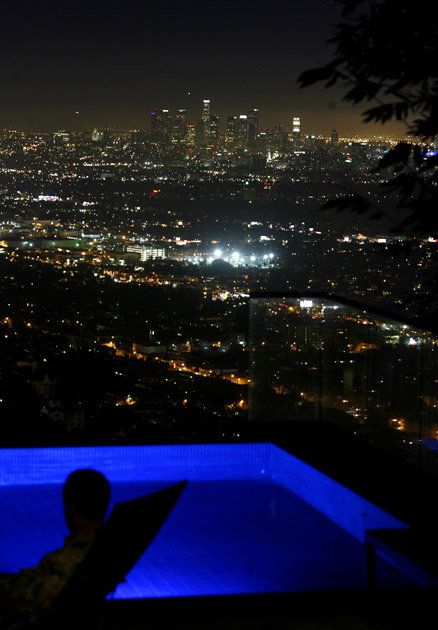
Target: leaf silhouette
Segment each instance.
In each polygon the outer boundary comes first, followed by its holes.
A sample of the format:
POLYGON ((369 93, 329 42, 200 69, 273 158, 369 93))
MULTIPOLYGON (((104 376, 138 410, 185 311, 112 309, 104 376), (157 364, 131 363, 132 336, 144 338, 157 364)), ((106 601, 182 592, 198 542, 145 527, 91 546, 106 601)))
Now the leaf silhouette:
POLYGON ((321 81, 332 79, 332 75, 334 74, 334 69, 332 65, 329 65, 318 68, 316 68, 305 71, 299 76, 297 80, 301 85, 302 88, 307 87, 321 81))
POLYGON ((412 145, 408 143, 404 142, 400 142, 393 148, 388 151, 381 159, 378 165, 373 170, 373 172, 379 172, 385 169, 401 164, 406 164, 412 151, 412 145))

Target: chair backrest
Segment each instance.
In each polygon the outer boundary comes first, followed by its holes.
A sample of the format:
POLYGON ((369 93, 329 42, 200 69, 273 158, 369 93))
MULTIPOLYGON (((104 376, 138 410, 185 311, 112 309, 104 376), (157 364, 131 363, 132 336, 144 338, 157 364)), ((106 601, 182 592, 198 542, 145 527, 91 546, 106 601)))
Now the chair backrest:
POLYGON ((77 628, 81 630, 96 629, 105 599, 128 574, 152 542, 174 507, 187 483, 183 481, 159 491, 133 500, 116 504, 103 528, 85 557, 57 598, 43 625, 37 624, 42 628, 77 628))

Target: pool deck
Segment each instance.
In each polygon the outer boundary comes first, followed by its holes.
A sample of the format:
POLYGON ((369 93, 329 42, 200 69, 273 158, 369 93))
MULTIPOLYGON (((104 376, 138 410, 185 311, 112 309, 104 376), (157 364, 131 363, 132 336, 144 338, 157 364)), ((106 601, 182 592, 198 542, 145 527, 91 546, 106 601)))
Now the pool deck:
MULTIPOLYGON (((358 616, 342 616, 338 615, 331 618, 315 617, 308 619, 267 618, 261 619, 243 619, 220 621, 208 620, 208 630, 215 630, 376 630, 376 624, 371 625, 358 616)), ((112 625, 109 621, 104 624, 104 630, 143 630, 147 628, 151 630, 205 630, 206 622, 158 622, 150 624, 140 622, 135 625, 112 625)))
POLYGON ((153 630, 201 630, 207 628, 214 630, 236 630, 240 628, 259 630, 411 630, 412 628, 429 629, 431 617, 435 611, 434 593, 409 590, 405 592, 397 590, 387 590, 372 597, 366 594, 349 592, 280 594, 237 597, 204 598, 134 602, 122 601, 108 602, 104 630, 139 630, 145 628, 153 630))

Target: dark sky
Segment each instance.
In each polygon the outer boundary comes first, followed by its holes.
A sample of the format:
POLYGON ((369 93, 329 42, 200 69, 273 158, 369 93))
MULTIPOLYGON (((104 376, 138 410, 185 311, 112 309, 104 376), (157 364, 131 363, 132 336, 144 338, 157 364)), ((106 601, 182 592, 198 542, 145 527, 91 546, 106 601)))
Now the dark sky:
MULTIPOLYGON (((327 133, 336 127, 345 133, 361 129, 359 111, 340 101, 340 93, 334 89, 327 91, 315 87, 302 90, 295 84, 299 72, 329 59, 330 49, 324 44, 330 34, 330 26, 339 18, 340 6, 335 0, 225 0, 183 1, 83 0, 0 0, 1 13, 0 44, 0 127, 39 128, 82 128, 96 125, 123 128, 148 128, 148 111, 154 107, 187 107, 190 121, 199 118, 201 98, 212 98, 212 110, 222 116, 245 112, 252 107, 259 107, 262 129, 280 121, 289 129, 291 116, 300 115, 304 132, 327 133)), ((369 134, 376 129, 366 125, 369 134)))

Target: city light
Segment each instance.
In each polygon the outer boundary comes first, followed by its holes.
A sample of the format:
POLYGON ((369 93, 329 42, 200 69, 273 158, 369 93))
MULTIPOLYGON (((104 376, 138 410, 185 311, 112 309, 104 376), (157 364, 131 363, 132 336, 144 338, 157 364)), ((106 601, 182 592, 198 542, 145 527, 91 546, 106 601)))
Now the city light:
MULTIPOLYGON (((437 234, 415 238, 330 225, 316 211, 330 200, 333 180, 352 175, 343 161, 352 156, 357 183, 370 193, 380 177, 372 175, 376 157, 383 148, 395 145, 389 139, 377 138, 364 145, 362 139, 340 140, 301 132, 306 119, 289 116, 286 127, 279 124, 266 131, 259 127, 263 112, 237 112, 226 121, 218 121, 213 100, 198 101, 198 123, 188 122, 191 112, 183 107, 153 109, 148 130, 128 132, 96 128, 88 132, 32 133, 2 129, 0 139, 3 209, 0 224, 0 280, 4 304, 0 340, 7 345, 13 339, 20 351, 10 353, 11 370, 20 372, 28 388, 28 365, 42 365, 55 374, 61 357, 89 354, 119 377, 110 404, 119 411, 135 414, 135 422, 154 416, 149 407, 151 397, 157 406, 166 404, 166 393, 156 401, 153 393, 157 377, 169 385, 170 399, 187 400, 221 417, 246 411, 246 394, 238 391, 216 409, 206 392, 190 390, 190 384, 219 380, 240 388, 250 383, 248 368, 244 367, 250 345, 244 325, 250 291, 288 290, 327 291, 374 300, 401 310, 409 307, 408 295, 396 294, 395 285, 411 276, 413 290, 423 295, 426 289, 421 275, 436 251, 437 234), (406 242, 418 250, 418 268, 402 256, 376 268, 372 251, 406 242), (144 374, 130 378, 128 366, 131 359, 144 374), (154 375, 149 359, 164 372, 154 375), (42 361, 41 346, 50 350, 42 361), (56 305, 50 296, 59 290, 56 305), (19 296, 30 296, 21 304, 19 296)), ((327 341, 310 333, 313 323, 322 331, 330 320, 339 323, 333 346, 340 354, 332 358, 343 380, 337 389, 340 400, 328 399, 359 426, 367 419, 356 393, 358 361, 378 354, 381 348, 416 347, 423 343, 423 336, 409 327, 396 329, 390 321, 376 324, 370 316, 353 317, 343 305, 303 297, 285 308, 287 315, 282 324, 282 308, 273 308, 272 332, 286 327, 284 343, 290 363, 283 371, 277 360, 273 389, 279 396, 291 394, 290 370, 300 370, 311 380, 317 376, 317 366, 312 365, 312 352, 323 352, 327 341), (294 317, 304 317, 305 326, 294 332, 294 317), (345 328, 356 325, 358 337, 348 338, 345 328), (371 338, 362 340, 362 331, 371 338)), ((96 389, 91 405, 80 399, 86 422, 91 422, 88 408, 105 409, 105 399, 96 389)), ((306 389, 300 376, 299 412, 315 402, 315 393, 306 389)), ((271 340, 262 338, 259 348, 272 352, 271 340)), ((406 418, 405 433, 409 432, 410 418, 406 418)), ((390 422, 399 432, 403 424, 390 422)))

